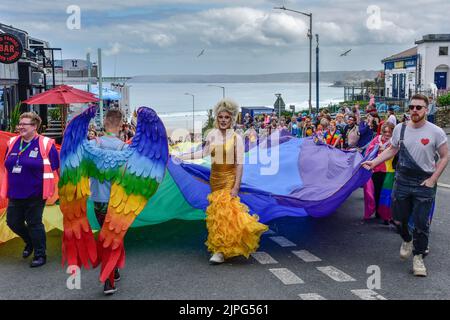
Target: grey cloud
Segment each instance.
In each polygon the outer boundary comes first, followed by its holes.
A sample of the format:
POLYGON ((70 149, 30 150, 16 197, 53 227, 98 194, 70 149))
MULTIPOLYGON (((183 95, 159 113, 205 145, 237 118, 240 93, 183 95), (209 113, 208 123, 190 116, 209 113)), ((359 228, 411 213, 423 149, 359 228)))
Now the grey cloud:
POLYGON ((310 0, 225 0, 207 1, 208 7, 202 8, 203 0, 131 0, 127 1, 105 0, 96 1, 86 0, 40 1, 22 0, 19 7, 16 0, 0 0, 0 20, 30 31, 30 35, 47 39, 53 44, 65 48, 71 54, 85 52, 85 48, 104 47, 106 54, 117 55, 128 52, 137 59, 151 55, 154 60, 168 61, 173 58, 187 61, 201 48, 206 47, 209 53, 196 62, 208 64, 210 60, 241 63, 250 68, 251 63, 259 63, 264 67, 276 62, 283 66, 278 58, 281 54, 287 62, 292 58, 307 58, 308 40, 306 36, 309 22, 305 16, 273 9, 274 6, 283 5, 290 8, 313 13, 314 19, 313 32, 320 34, 323 58, 322 65, 327 68, 358 68, 366 62, 356 56, 370 52, 371 65, 379 66, 382 58, 413 46, 415 40, 427 33, 446 33, 442 26, 447 26, 450 0, 420 0, 416 1, 396 0, 359 1, 355 0, 336 1, 310 0), (128 18, 113 19, 107 15, 108 10, 112 11, 173 5, 182 7, 191 4, 195 5, 196 12, 176 14, 156 20, 128 18), (70 31, 65 28, 66 8, 70 4, 78 4, 82 9, 82 16, 93 11, 99 23, 82 24, 82 30, 70 31), (365 24, 368 18, 367 7, 376 3, 381 9, 382 24, 380 30, 369 30, 365 24), (345 47, 353 47, 353 59, 333 59, 345 47))

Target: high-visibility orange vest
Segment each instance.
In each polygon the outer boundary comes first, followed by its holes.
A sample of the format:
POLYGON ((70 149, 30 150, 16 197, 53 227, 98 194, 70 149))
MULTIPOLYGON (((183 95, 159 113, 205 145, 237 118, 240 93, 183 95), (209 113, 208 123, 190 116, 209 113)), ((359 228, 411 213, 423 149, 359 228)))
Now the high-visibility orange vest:
MULTIPOLYGON (((50 162, 48 156, 52 147, 56 143, 53 139, 43 136, 39 135, 39 147, 41 156, 43 160, 43 166, 44 170, 43 175, 43 199, 53 199, 57 194, 57 185, 59 178, 58 172, 52 170, 50 162)), ((8 174, 6 168, 4 168, 4 174, 1 185, 0 198, 5 199, 7 198, 8 188, 8 174)), ((15 144, 22 136, 16 136, 11 138, 8 142, 8 151, 6 155, 5 159, 9 156, 15 144)))

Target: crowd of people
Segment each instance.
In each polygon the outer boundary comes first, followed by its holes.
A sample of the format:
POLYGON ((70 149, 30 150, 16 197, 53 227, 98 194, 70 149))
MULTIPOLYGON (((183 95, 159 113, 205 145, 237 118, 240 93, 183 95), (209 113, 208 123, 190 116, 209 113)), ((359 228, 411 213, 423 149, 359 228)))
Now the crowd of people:
POLYGON ((357 103, 351 108, 344 104, 334 116, 325 108, 317 114, 311 116, 305 113, 300 113, 296 116, 288 117, 282 116, 278 117, 275 113, 258 115, 253 118, 247 113, 243 118, 243 123, 236 127, 237 132, 251 139, 266 137, 270 135, 276 130, 289 132, 293 136, 300 138, 314 137, 315 141, 329 145, 333 147, 345 150, 358 150, 363 153, 374 137, 380 134, 384 123, 390 123, 395 126, 399 122, 404 122, 408 120, 407 115, 398 120, 392 107, 385 116, 381 117, 378 113, 374 105, 368 105, 362 113, 360 107, 357 103))
MULTIPOLYGON (((129 141, 133 138, 136 133, 136 129, 135 125, 125 122, 121 125, 121 127, 118 136, 118 138, 124 142, 128 142, 129 141)), ((97 139, 107 134, 104 128, 98 128, 95 124, 91 124, 88 131, 88 139, 91 140, 97 139)))
MULTIPOLYGON (((211 193, 208 197, 209 205, 206 210, 208 235, 206 244, 212 255, 210 261, 213 265, 222 263, 228 258, 240 255, 247 257, 258 248, 260 235, 269 228, 258 221, 258 216, 249 214, 249 209, 238 199, 243 171, 242 159, 244 151, 239 146, 237 135, 243 135, 253 140, 268 136, 276 131, 285 131, 295 137, 313 137, 316 143, 328 145, 333 148, 363 152, 367 155, 377 151, 375 160, 365 161, 362 166, 373 173, 365 192, 367 203, 370 199, 373 206, 366 206, 365 220, 375 213, 386 223, 394 222, 403 240, 400 250, 401 259, 406 259, 413 254, 413 270, 415 276, 427 276, 427 271, 423 259, 428 252, 429 230, 438 180, 448 162, 447 138, 444 131, 427 120, 429 108, 428 97, 414 94, 409 105, 409 115, 403 117, 401 126, 392 109, 382 118, 372 103, 362 113, 358 104, 350 108, 345 104, 334 117, 326 109, 313 117, 301 113, 290 118, 279 117, 275 114, 252 117, 248 114, 244 115, 243 124, 234 126, 239 107, 231 101, 222 100, 215 107, 215 129, 208 135, 205 148, 199 151, 198 157, 212 156, 212 163, 210 181, 211 193), (217 157, 225 160, 228 153, 237 154, 233 164, 224 164, 214 161, 217 157)), ((18 126, 19 135, 10 139, 5 159, 5 177, 2 181, 1 198, 9 200, 7 211, 7 225, 25 242, 22 258, 27 258, 34 253, 30 267, 40 267, 46 263, 46 237, 42 217, 45 205, 55 194, 55 179, 58 175, 60 163, 54 141, 38 134, 42 119, 34 113, 21 114, 18 126)), ((106 116, 104 131, 90 126, 88 136, 92 144, 104 149, 122 150, 135 134, 135 126, 122 122, 123 114, 118 110, 109 110, 106 116)), ((103 223, 110 196, 110 182, 94 183, 91 187, 95 213, 100 225, 103 223)), ((104 293, 109 294, 116 292, 114 282, 120 279, 119 269, 115 268, 110 280, 105 282, 104 293)), ((180 156, 180 160, 192 159, 191 153, 180 156)))

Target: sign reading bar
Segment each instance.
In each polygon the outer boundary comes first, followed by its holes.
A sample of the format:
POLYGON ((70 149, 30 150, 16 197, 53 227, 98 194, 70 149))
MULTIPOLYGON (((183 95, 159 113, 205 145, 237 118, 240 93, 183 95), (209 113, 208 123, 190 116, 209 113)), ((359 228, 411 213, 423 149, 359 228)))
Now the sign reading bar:
POLYGON ((7 64, 11 64, 17 62, 21 57, 23 52, 23 48, 22 44, 19 39, 15 36, 11 34, 6 33, 0 34, 0 63, 7 64))

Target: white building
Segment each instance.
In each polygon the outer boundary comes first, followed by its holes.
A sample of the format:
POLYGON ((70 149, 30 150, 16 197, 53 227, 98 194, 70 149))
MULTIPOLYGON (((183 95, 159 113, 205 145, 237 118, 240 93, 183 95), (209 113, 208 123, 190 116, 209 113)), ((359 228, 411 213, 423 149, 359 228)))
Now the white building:
POLYGON ((450 57, 449 53, 450 41, 450 34, 438 34, 434 35, 425 35, 422 40, 416 41, 421 68, 420 81, 420 89, 424 91, 430 89, 430 84, 434 83, 437 87, 437 89, 443 89, 445 90, 450 88, 450 57))
POLYGON ((450 58, 449 54, 450 40, 450 34, 430 34, 423 36, 422 40, 416 41, 417 46, 404 51, 382 60, 385 67, 385 81, 386 97, 403 99, 407 99, 413 94, 417 92, 433 93, 436 90, 450 90, 450 58))

